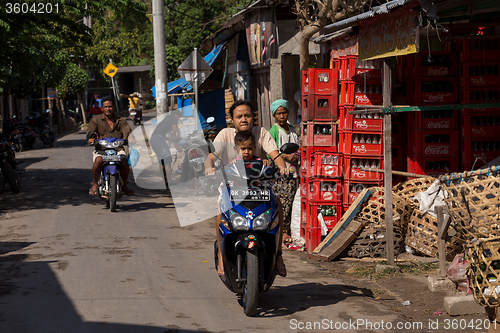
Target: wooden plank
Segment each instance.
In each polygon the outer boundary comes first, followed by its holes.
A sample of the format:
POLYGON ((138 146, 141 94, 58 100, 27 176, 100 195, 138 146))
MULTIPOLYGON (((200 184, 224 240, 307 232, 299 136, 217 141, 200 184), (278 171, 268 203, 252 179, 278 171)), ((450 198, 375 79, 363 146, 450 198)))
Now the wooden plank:
POLYGON ((364 189, 341 218, 333 229, 329 233, 321 243, 314 249, 313 254, 318 254, 323 255, 327 257, 331 257, 335 253, 337 249, 335 245, 332 245, 333 241, 343 232, 348 228, 349 228, 347 232, 350 233, 353 229, 353 227, 349 227, 349 225, 357 214, 363 203, 367 199, 371 196, 371 192, 367 189, 364 189))
POLYGON ((317 256, 324 258, 328 260, 332 260, 342 253, 349 244, 351 244, 361 231, 361 230, 364 225, 363 223, 355 220, 351 220, 349 224, 349 230, 344 230, 329 244, 328 248, 316 255, 317 256))
MULTIPOLYGON (((393 203, 392 196, 392 126, 391 115, 385 112, 384 117, 384 182, 385 198, 385 202, 386 212, 391 212, 393 203)), ((393 213, 385 214, 386 230, 387 261, 389 265, 394 265, 394 252, 393 213)), ((390 96, 391 90, 391 58, 385 58, 383 68, 383 104, 384 108, 388 108, 391 104, 390 96)))
MULTIPOLYGON (((427 175, 423 175, 412 173, 391 170, 392 174, 397 175, 405 176, 408 177, 423 178, 428 177, 427 175)), ((386 171, 382 169, 370 168, 361 167, 360 170, 365 171, 381 173, 383 173, 386 171)))
MULTIPOLYGON (((439 258, 440 274, 442 277, 446 277, 446 254, 445 241, 442 237, 438 237, 438 252, 439 258)), ((438 206, 435 210, 437 214, 437 218, 438 230, 442 231, 441 230, 444 226, 444 217, 443 206, 438 206)))

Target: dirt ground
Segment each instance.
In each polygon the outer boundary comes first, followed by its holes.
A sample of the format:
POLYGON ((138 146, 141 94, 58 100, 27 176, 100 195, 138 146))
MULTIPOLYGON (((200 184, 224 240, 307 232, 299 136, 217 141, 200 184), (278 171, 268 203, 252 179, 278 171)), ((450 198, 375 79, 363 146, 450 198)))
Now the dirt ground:
POLYGON ((379 274, 372 274, 374 265, 381 263, 387 263, 382 259, 359 260, 348 258, 332 261, 320 261, 308 258, 307 253, 300 251, 287 251, 286 255, 299 256, 306 263, 317 266, 319 270, 334 278, 340 279, 347 285, 352 285, 363 290, 389 309, 403 316, 407 321, 422 322, 427 325, 431 322, 438 322, 437 330, 423 329, 418 332, 488 332, 484 325, 487 318, 486 313, 458 316, 449 316, 444 309, 444 297, 452 296, 460 292, 438 292, 432 293, 427 287, 427 277, 433 275, 439 275, 438 259, 414 256, 405 254, 396 259, 397 265, 403 268, 401 273, 379 274), (463 328, 453 329, 450 325, 456 322, 459 326, 461 321, 463 328), (410 301, 411 305, 405 306, 401 304, 406 301, 410 301), (398 258, 405 261, 398 262, 398 258))

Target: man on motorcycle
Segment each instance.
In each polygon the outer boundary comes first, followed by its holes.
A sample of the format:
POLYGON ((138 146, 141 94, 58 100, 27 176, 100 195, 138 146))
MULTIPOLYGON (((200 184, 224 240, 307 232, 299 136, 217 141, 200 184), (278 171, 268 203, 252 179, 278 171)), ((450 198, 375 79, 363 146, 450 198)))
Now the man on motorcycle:
MULTIPOLYGON (((129 103, 129 114, 134 111, 137 112, 138 118, 142 118, 142 109, 144 104, 141 98, 141 94, 135 92, 128 97, 129 103)), ((129 117, 132 119, 132 116, 129 117)))
MULTIPOLYGON (((89 123, 87 130, 87 138, 89 144, 94 144, 96 134, 98 138, 115 137, 121 139, 127 139, 132 131, 125 118, 120 117, 115 114, 115 106, 112 97, 107 96, 102 99, 102 107, 103 113, 92 118, 89 123)), ((97 195, 98 187, 98 181, 101 173, 103 162, 102 157, 105 153, 100 145, 96 145, 93 154, 93 166, 92 170, 93 178, 93 183, 92 187, 89 191, 89 195, 97 195)), ((118 153, 121 157, 121 175, 123 192, 128 195, 132 195, 135 193, 128 188, 127 184, 129 173, 129 166, 127 160, 127 155, 123 148, 119 148, 118 153)))

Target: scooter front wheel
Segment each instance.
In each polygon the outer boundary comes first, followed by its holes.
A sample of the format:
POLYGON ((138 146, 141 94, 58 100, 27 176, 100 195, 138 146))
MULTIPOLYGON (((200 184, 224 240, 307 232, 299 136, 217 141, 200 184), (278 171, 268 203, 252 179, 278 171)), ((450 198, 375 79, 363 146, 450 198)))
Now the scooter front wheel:
POLYGON ((246 251, 246 281, 244 285, 243 302, 245 315, 249 316, 253 316, 256 314, 258 302, 259 284, 259 260, 257 251, 246 251))

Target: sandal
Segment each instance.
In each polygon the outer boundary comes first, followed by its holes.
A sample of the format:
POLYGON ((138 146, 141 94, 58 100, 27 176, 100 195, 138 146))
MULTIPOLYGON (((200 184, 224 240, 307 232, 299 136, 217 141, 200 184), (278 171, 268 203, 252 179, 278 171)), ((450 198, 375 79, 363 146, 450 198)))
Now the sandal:
POLYGON ((127 196, 130 196, 134 195, 134 191, 133 190, 129 190, 124 192, 127 196))
POLYGON ((89 195, 97 196, 98 193, 95 189, 94 191, 91 187, 91 189, 89 189, 89 195))
POLYGON ((217 266, 217 270, 219 277, 225 277, 224 268, 221 266, 217 266), (223 271, 223 273, 219 273, 219 269, 222 269, 223 271))
POLYGON ((285 277, 287 276, 286 267, 286 266, 283 262, 281 263, 276 262, 275 266, 276 274, 280 276, 285 277), (281 272, 284 271, 284 273, 281 272))

